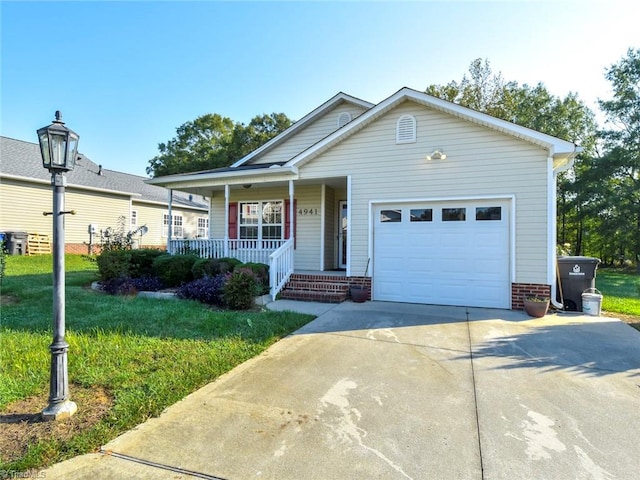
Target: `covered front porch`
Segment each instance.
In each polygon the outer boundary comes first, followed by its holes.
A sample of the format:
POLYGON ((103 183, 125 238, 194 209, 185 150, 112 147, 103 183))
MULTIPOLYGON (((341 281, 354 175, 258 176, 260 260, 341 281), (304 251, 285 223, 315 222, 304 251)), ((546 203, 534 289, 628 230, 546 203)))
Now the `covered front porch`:
POLYGON ((274 299, 287 283, 294 272, 332 273, 338 271, 345 278, 350 275, 349 254, 349 209, 350 181, 348 177, 313 180, 287 179, 275 176, 256 176, 256 172, 251 169, 243 177, 228 179, 224 183, 212 178, 206 186, 200 177, 194 185, 176 184, 174 188, 210 198, 208 221, 208 238, 177 238, 173 235, 172 194, 169 200, 169 226, 167 240, 167 251, 172 254, 191 252, 206 258, 232 257, 244 262, 264 263, 270 267, 270 294, 274 299))

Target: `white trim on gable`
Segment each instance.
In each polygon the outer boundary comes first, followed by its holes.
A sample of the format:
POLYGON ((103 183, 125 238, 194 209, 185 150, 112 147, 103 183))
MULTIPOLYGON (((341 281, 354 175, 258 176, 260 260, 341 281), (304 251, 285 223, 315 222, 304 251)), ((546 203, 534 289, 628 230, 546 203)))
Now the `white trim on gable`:
POLYGON ((328 136, 294 157, 285 164, 285 166, 299 166, 311 160, 334 145, 347 138, 404 101, 409 100, 440 111, 523 140, 546 149, 554 160, 554 168, 569 168, 576 154, 580 152, 581 148, 570 142, 524 127, 491 116, 405 87, 389 97, 358 117, 341 129, 328 136))
POLYGON ((295 133, 305 127, 326 112, 342 102, 346 102, 354 104, 367 109, 373 108, 376 105, 341 92, 336 95, 306 115, 301 119, 297 121, 287 129, 260 147, 239 160, 232 164, 231 167, 237 167, 248 163, 251 159, 285 141, 295 133))

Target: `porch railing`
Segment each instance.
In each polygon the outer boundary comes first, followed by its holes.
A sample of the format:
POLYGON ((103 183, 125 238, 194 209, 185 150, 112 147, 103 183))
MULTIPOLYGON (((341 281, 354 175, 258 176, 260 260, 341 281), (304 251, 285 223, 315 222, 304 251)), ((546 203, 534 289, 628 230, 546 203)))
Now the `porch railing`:
POLYGON ((293 272, 294 266, 294 239, 287 239, 284 244, 269 255, 270 293, 273 301, 277 295, 282 289, 293 272))
POLYGON ((269 265, 270 283, 270 294, 274 300, 288 280, 294 269, 294 239, 282 240, 269 240, 203 239, 181 240, 172 239, 167 246, 168 253, 174 254, 189 253, 194 253, 203 258, 217 258, 230 257, 235 258, 245 263, 261 263, 269 265))
POLYGON ((263 263, 269 265, 270 255, 284 244, 286 240, 271 240, 205 239, 179 240, 172 239, 168 245, 168 252, 172 254, 187 253, 194 253, 203 258, 218 258, 229 257, 236 258, 244 263, 263 263))

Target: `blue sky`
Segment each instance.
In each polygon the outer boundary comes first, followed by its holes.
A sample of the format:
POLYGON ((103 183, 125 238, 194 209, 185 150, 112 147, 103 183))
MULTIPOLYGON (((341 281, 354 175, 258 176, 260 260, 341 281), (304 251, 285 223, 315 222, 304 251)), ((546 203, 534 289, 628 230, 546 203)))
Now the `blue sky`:
POLYGON ((628 47, 640 48, 640 30, 632 1, 450 2, 242 2, 164 2, 160 1, 108 2, 15 2, 3 0, 0 5, 1 25, 1 135, 36 142, 35 130, 51 122, 55 110, 61 110, 68 127, 80 134, 80 152, 107 168, 145 176, 149 159, 158 154, 157 145, 174 137, 177 126, 206 113, 216 113, 244 123, 263 113, 282 112, 296 120, 340 91, 377 103, 405 86, 423 91, 428 85, 461 80, 474 58, 488 58, 494 72, 501 72, 505 80, 533 85, 541 82, 558 97, 573 91, 595 111, 597 99, 610 97, 610 84, 604 78, 605 69, 625 56, 628 47))

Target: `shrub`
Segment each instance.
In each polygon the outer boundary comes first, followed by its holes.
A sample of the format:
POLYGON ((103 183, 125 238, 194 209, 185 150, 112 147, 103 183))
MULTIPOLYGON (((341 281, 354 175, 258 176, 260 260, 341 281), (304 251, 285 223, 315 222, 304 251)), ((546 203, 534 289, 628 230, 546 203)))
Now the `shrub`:
POLYGON ((261 289, 259 280, 252 270, 248 268, 241 267, 233 271, 228 277, 224 289, 224 299, 226 304, 231 308, 235 310, 243 310, 251 308, 254 302, 254 297, 260 294, 261 289))
POLYGON ((206 276, 184 284, 176 291, 179 298, 196 300, 208 304, 221 306, 224 302, 223 294, 225 284, 227 279, 227 275, 218 275, 214 276, 206 276))
POLYGON ((146 276, 153 276, 153 262, 158 257, 167 253, 157 249, 135 249, 130 251, 130 257, 129 276, 133 278, 140 278, 146 276))
POLYGON ((131 295, 136 294, 137 290, 134 285, 131 278, 125 277, 115 277, 102 282, 102 287, 103 291, 111 295, 131 295))
POLYGON ((96 257, 100 277, 103 282, 113 279, 130 277, 131 254, 132 250, 106 250, 96 257))
POLYGON ((197 260, 193 267, 192 272, 195 279, 204 277, 205 276, 212 276, 229 273, 233 271, 235 267, 243 264, 238 259, 224 257, 226 258, 201 258, 197 260))
POLYGON ((133 238, 136 232, 134 231, 127 231, 126 226, 126 216, 119 216, 117 220, 117 227, 108 227, 105 229, 100 231, 101 243, 101 252, 112 251, 130 250, 133 245, 133 238))
POLYGON ((137 291, 153 291, 153 292, 161 290, 165 288, 164 284, 159 277, 150 275, 143 275, 145 276, 130 279, 133 286, 137 291))
POLYGON ((162 282, 158 277, 148 276, 144 276, 139 278, 122 277, 112 278, 102 282, 102 290, 107 293, 113 295, 133 295, 140 291, 156 291, 161 290, 165 287, 162 282))
POLYGON ((195 255, 176 255, 164 254, 155 258, 153 262, 153 271, 155 276, 159 277, 162 282, 168 287, 175 287, 187 282, 193 280, 192 267, 199 258, 195 255))
POLYGON ((265 294, 269 292, 269 266, 265 264, 259 263, 247 263, 243 265, 242 264, 242 268, 247 268, 251 269, 259 280, 262 294, 265 294))

